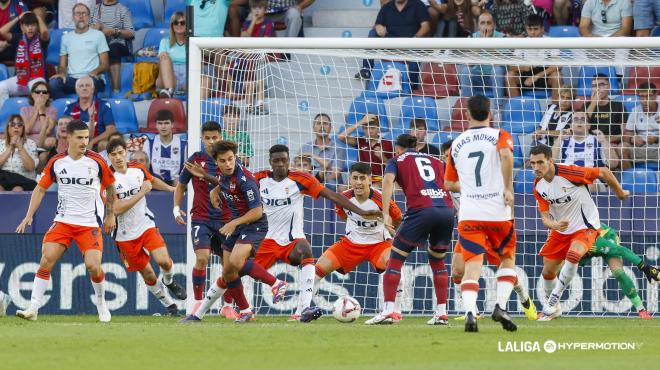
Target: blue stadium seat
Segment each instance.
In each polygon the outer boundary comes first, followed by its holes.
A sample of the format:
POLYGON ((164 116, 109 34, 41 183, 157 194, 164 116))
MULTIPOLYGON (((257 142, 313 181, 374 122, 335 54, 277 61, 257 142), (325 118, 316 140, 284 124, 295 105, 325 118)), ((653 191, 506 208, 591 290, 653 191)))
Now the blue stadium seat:
POLYGON ((613 102, 614 101, 622 102, 624 104, 624 108, 627 113, 631 113, 635 106, 641 105, 640 101, 639 96, 635 95, 620 95, 612 98, 613 102))
POLYGON ((431 97, 417 96, 412 96, 404 99, 402 103, 402 107, 400 115, 399 128, 407 130, 411 128, 410 124, 413 119, 418 118, 426 119, 427 130, 431 132, 440 130, 440 126, 435 99, 431 97))
POLYGON ((633 169, 628 169, 623 171, 621 175, 621 183, 624 189, 634 193, 645 193, 658 192, 658 176, 655 170, 635 168, 633 169))
POLYGON ((107 101, 111 107, 117 131, 123 134, 131 133, 135 133, 139 131, 137 116, 133 104, 133 102, 127 99, 108 99, 107 101))
POLYGON ((122 4, 129 8, 132 16, 133 24, 135 30, 146 28, 153 27, 155 22, 150 0, 122 0, 122 4))
POLYGON ((14 114, 20 114, 20 109, 25 106, 29 105, 28 99, 24 97, 12 97, 5 100, 5 101, 0 109, 0 128, 0 132, 4 132, 6 124, 10 116, 14 114))
POLYGON ((61 98, 57 99, 52 102, 52 106, 56 108, 58 113, 58 117, 62 115, 63 115, 65 109, 68 104, 75 102, 78 98, 72 98, 64 97, 66 98, 61 98))
POLYGON ((201 125, 208 121, 214 121, 218 122, 221 126, 223 125, 222 118, 224 106, 228 104, 232 104, 231 100, 224 98, 213 98, 202 101, 201 110, 201 125))
POLYGON ((157 27, 168 28, 169 26, 169 22, 172 15, 174 13, 177 11, 181 11, 185 13, 186 1, 184 0, 166 0, 165 5, 163 17, 163 21, 157 27))
POLYGON ((654 171, 659 171, 660 169, 660 163, 656 162, 642 162, 638 163, 635 163, 634 166, 635 169, 646 169, 654 171))
POLYGON ((67 33, 73 31, 70 29, 50 29, 49 31, 50 39, 47 50, 46 63, 51 65, 58 66, 59 64, 59 60, 61 44, 62 36, 67 33))
POLYGON ((604 67, 606 66, 598 67, 585 66, 580 69, 578 78, 577 91, 576 96, 584 96, 591 97, 591 84, 594 76, 599 73, 609 76, 609 80, 611 88, 610 95, 616 95, 620 94, 620 87, 619 80, 617 77, 615 67, 604 67))
POLYGON ((514 157, 514 167, 519 168, 523 167, 525 159, 524 158, 523 153, 522 146, 520 142, 519 135, 515 134, 512 135, 512 136, 514 144, 514 149, 513 153, 514 157))
POLYGON ((652 30, 651 35, 653 37, 660 37, 660 26, 657 26, 652 30))
POLYGON ((452 140, 459 136, 462 132, 453 132, 441 131, 436 134, 432 136, 431 137, 429 141, 432 144, 438 146, 439 149, 441 145, 447 141, 452 140))
POLYGON ((514 191, 517 193, 527 193, 531 194, 533 191, 533 187, 535 176, 531 169, 521 169, 516 175, 514 179, 514 191))
MULTIPOLYGON (((155 47, 158 49, 161 39, 169 36, 169 30, 166 28, 152 28, 147 31, 144 38, 142 48, 155 47)), ((138 62, 144 61, 157 62, 159 58, 155 57, 137 57, 138 62)))
POLYGON ((0 81, 5 80, 9 77, 9 72, 7 66, 3 64, 0 64, 0 81))
POLYGON ((349 107, 345 123, 349 125, 357 123, 366 113, 376 114, 379 116, 381 128, 389 128, 390 126, 384 101, 376 97, 363 93, 355 98, 349 107))
POLYGON ((522 134, 530 134, 534 132, 541 120, 543 115, 539 102, 534 99, 523 97, 512 97, 507 102, 504 107, 502 115, 502 123, 501 127, 507 131, 513 134, 517 133, 522 134))
POLYGON ((394 98, 411 93, 411 87, 409 78, 407 65, 405 63, 390 61, 382 61, 378 60, 375 63, 371 73, 371 78, 367 85, 367 92, 380 98, 387 99, 394 98), (392 83, 383 79, 383 78, 390 69, 397 69, 400 73, 400 80, 401 88, 397 90, 382 92, 377 91, 379 84, 388 85, 392 83))
POLYGON ((581 37, 578 26, 551 26, 549 32, 549 37, 581 37))

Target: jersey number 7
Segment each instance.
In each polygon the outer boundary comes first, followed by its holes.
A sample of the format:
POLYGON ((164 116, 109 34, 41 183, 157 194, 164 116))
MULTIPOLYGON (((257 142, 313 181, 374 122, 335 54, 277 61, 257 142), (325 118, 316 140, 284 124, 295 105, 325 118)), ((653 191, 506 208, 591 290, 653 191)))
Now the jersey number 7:
POLYGON ((477 151, 475 152, 471 152, 468 156, 468 158, 478 158, 477 161, 475 168, 475 174, 476 184, 477 188, 482 186, 481 175, 480 173, 484 158, 484 153, 481 151, 477 151))

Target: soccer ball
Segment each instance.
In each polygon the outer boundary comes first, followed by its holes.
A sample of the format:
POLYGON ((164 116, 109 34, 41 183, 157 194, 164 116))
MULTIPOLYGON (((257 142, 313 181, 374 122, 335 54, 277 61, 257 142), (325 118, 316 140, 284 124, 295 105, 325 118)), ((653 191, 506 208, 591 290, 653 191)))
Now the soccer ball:
POLYGON ((333 315, 335 319, 339 321, 344 323, 348 323, 353 322, 359 318, 361 311, 361 306, 359 302, 354 298, 349 296, 342 296, 334 302, 333 307, 333 315))

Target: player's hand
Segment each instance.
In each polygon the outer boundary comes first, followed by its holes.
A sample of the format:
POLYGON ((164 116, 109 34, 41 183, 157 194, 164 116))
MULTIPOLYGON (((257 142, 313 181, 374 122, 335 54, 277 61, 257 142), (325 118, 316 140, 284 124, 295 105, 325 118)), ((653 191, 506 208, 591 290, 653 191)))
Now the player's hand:
POLYGON ((214 208, 219 209, 221 206, 221 201, 219 193, 219 188, 217 187, 210 191, 209 195, 211 203, 214 208))
POLYGON ((509 190, 505 190, 504 193, 504 200, 506 205, 512 207, 514 206, 514 195, 513 191, 509 190))
POLYGON ((233 221, 229 221, 231 222, 226 223, 223 227, 219 229, 219 232, 227 237, 228 237, 233 234, 237 226, 235 222, 233 221))
POLYGON ((555 226, 555 229, 559 231, 566 231, 569 225, 569 221, 565 220, 560 220, 562 221, 557 222, 555 226))
POLYGON ((153 186, 151 182, 152 181, 144 181, 141 187, 140 191, 146 194, 147 194, 152 190, 153 186))
POLYGON ((28 217, 26 216, 17 227, 16 229, 16 233, 24 233, 26 228, 27 227, 32 225, 32 221, 33 221, 32 217, 28 217))
POLYGON ((178 224, 182 225, 186 225, 185 216, 186 216, 186 212, 182 210, 177 206, 173 208, 173 215, 175 218, 175 222, 178 224))
POLYGON ((361 216, 366 219, 373 220, 380 220, 382 217, 382 213, 379 211, 374 210, 371 210, 367 211, 363 211, 363 213, 359 216, 361 216))
POLYGON ((396 229, 394 228, 391 216, 389 214, 387 215, 382 215, 383 219, 383 223, 385 227, 392 236, 395 235, 396 231, 396 229))
POLYGON ((626 190, 622 190, 622 191, 616 194, 618 199, 624 201, 622 200, 626 200, 630 195, 630 191, 626 190))
POLYGON ((206 172, 199 163, 191 163, 187 161, 185 162, 184 163, 184 168, 192 175, 196 177, 203 178, 206 174, 206 172))
POLYGON ((524 85, 525 86, 530 87, 534 84, 536 80, 535 81, 535 76, 533 77, 529 77, 525 79, 523 83, 524 85))
POLYGON ((103 223, 104 231, 105 233, 110 234, 116 227, 116 219, 114 215, 115 214, 110 214, 106 215, 103 223))

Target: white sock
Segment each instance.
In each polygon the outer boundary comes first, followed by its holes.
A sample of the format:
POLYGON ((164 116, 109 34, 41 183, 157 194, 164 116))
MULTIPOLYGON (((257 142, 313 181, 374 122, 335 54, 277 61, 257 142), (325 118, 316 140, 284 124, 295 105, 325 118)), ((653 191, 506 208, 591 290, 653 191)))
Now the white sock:
POLYGON ((204 299, 203 299, 202 303, 196 312, 193 312, 193 316, 194 315, 201 319, 203 318, 213 304, 225 293, 226 289, 220 288, 216 283, 212 283, 206 294, 204 299))
POLYGON ((319 277, 315 275, 314 279, 313 292, 313 296, 316 296, 318 292, 322 278, 319 277))
POLYGON ((496 285, 497 293, 497 297, 496 301, 502 310, 506 310, 507 304, 514 286, 513 280, 518 278, 517 277, 515 270, 510 268, 499 268, 496 273, 497 281, 496 285))
POLYGON ((48 288, 49 280, 42 279, 35 276, 31 297, 29 309, 33 311, 37 312, 43 304, 43 299, 45 292, 48 288))
POLYGON ((154 285, 147 285, 147 287, 152 294, 160 301, 163 306, 168 307, 174 303, 171 297, 166 293, 164 284, 160 281, 158 279, 154 285))
POLYGON ((401 304, 403 300, 403 274, 402 277, 399 282, 396 293, 395 300, 394 312, 399 313, 403 312, 402 311, 401 304))
POLYGON ((92 281, 92 283, 96 298, 97 302, 97 305, 105 303, 105 279, 100 282, 101 283, 96 283, 92 281))
POLYGON ((168 270, 161 268, 162 280, 165 285, 168 285, 172 283, 173 279, 173 273, 172 269, 168 270))
POLYGON ((313 291, 315 279, 315 266, 312 264, 307 264, 301 268, 299 276, 300 276, 301 286, 297 311, 296 312, 300 311, 300 313, 306 308, 310 307, 313 296, 313 291))
POLYGON ((551 280, 548 280, 544 278, 543 283, 546 300, 549 297, 553 290, 557 282, 557 278, 556 277, 551 280))
POLYGON ((523 303, 527 302, 529 298, 528 290, 524 288, 522 284, 518 281, 514 286, 513 288, 517 294, 520 302, 523 303))
POLYGON ((447 315, 446 304, 437 304, 435 311, 435 315, 438 316, 445 316, 447 315))
POLYGON ((383 311, 382 310, 382 315, 386 315, 390 314, 394 312, 395 306, 394 302, 384 302, 383 311))
POLYGON ((554 288, 552 292, 548 301, 548 307, 554 307, 558 303, 560 298, 564 291, 568 286, 577 272, 578 264, 567 261, 566 260, 561 269, 558 279, 558 284, 554 288))
POLYGON ((467 280, 463 279, 461 285, 461 295, 465 309, 466 315, 469 311, 476 317, 477 313, 477 309, 476 305, 478 293, 478 290, 466 289, 467 285, 471 285, 476 284, 478 288, 478 281, 472 280, 467 280))

